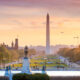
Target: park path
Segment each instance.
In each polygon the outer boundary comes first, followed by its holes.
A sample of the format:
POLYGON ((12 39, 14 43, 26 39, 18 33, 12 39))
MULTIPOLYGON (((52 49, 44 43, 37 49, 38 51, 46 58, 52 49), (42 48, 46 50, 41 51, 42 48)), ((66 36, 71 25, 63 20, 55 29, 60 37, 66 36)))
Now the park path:
POLYGON ((70 62, 68 58, 64 58, 63 56, 59 56, 59 59, 63 62, 70 66, 70 67, 79 68, 80 68, 80 65, 76 63, 70 62))

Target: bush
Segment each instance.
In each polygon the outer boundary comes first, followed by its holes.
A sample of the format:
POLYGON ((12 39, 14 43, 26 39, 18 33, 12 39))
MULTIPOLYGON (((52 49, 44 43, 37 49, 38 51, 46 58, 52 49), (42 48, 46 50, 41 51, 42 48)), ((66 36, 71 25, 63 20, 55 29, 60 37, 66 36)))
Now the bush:
POLYGON ((50 80, 49 76, 45 74, 27 74, 23 73, 25 74, 21 73, 19 74, 17 74, 13 75, 13 80, 50 80))
POLYGON ((13 75, 13 80, 28 80, 29 78, 30 77, 26 77, 30 75, 23 73, 25 74, 20 74, 22 73, 13 75))
POLYGON ((9 80, 9 78, 5 76, 0 76, 0 80, 9 80))

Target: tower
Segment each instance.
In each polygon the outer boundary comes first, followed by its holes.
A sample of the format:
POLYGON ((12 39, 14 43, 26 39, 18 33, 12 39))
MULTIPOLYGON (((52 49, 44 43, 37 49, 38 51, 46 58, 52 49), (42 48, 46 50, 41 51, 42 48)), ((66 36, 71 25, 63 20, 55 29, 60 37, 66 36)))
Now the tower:
POLYGON ((12 40, 11 47, 14 48, 14 44, 12 40))
POLYGON ((47 14, 46 21, 46 54, 50 54, 50 29, 49 18, 49 14, 47 14))
POLYGON ((18 49, 18 38, 16 38, 15 41, 15 49, 18 49))

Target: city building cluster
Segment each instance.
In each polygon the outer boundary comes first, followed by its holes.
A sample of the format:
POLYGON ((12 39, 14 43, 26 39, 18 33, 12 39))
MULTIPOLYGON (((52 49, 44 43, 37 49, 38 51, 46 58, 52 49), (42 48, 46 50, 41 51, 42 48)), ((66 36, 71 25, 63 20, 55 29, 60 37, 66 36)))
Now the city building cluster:
POLYGON ((18 42, 18 38, 16 38, 14 43, 12 40, 11 46, 6 45, 4 42, 0 45, 4 46, 9 49, 13 49, 18 50, 19 47, 18 42))

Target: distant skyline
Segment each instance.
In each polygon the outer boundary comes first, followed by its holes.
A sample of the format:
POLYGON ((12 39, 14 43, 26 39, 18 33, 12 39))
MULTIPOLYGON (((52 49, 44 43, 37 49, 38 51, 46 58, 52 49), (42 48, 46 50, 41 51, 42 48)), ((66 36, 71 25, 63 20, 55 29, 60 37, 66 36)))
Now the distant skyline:
POLYGON ((19 38, 19 44, 20 46, 31 45, 41 45, 45 46, 46 44, 46 17, 47 11, 50 15, 50 31, 51 29, 50 35, 51 45, 60 44, 64 44, 71 45, 71 44, 75 45, 80 43, 80 38, 79 39, 79 40, 73 38, 78 36, 80 37, 80 0, 0 0, 0 43, 4 42, 9 45, 10 45, 13 40, 17 37, 18 34, 19 38), (63 34, 60 32, 64 32, 63 34))

